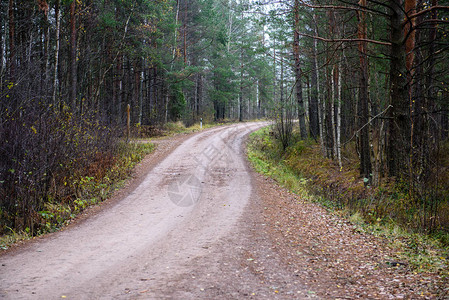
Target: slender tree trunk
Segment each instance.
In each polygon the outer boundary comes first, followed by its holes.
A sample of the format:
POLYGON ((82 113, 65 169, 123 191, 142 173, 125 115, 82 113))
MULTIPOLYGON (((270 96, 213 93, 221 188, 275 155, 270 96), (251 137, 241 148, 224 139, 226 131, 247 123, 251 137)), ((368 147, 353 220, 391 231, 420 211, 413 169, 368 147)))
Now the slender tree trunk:
MULTIPOLYGON (((410 127, 410 136, 409 145, 411 152, 409 155, 408 167, 409 185, 410 183, 409 191, 409 195, 413 197, 414 192, 413 189, 413 179, 415 171, 415 159, 418 155, 415 151, 415 146, 414 148, 415 141, 419 141, 419 129, 415 140, 415 127, 416 126, 420 127, 420 117, 417 115, 418 121, 414 116, 416 107, 419 111, 423 103, 419 103, 420 101, 414 97, 413 89, 416 82, 414 77, 415 71, 414 67, 415 54, 414 47, 415 49, 416 33, 414 27, 416 22, 416 18, 412 18, 407 20, 404 26, 405 52, 406 56, 406 66, 409 109, 410 127)), ((408 15, 416 12, 416 0, 405 0, 404 4, 405 14, 408 15)), ((419 86, 418 82, 417 86, 419 86)))
MULTIPOLYGON (((428 103, 435 103, 434 73, 435 61, 435 42, 437 38, 437 27, 436 23, 431 23, 431 28, 429 34, 429 48, 427 54, 428 60, 426 76, 426 97, 428 103)), ((439 134, 437 126, 432 126, 431 135, 438 136, 439 134)), ((436 20, 438 16, 438 10, 433 10, 431 14, 431 19, 436 20)), ((438 6, 438 0, 432 0, 432 7, 438 6)))
POLYGON ((112 110, 112 114, 113 113, 115 112, 116 116, 116 121, 120 123, 122 118, 122 104, 125 103, 126 105, 126 99, 124 93, 124 79, 126 83, 126 81, 124 68, 124 58, 122 54, 118 54, 120 55, 117 55, 116 70, 116 78, 115 82, 116 88, 116 101, 113 103, 114 107, 112 110))
POLYGON ((50 57, 49 53, 50 47, 50 28, 49 24, 47 11, 43 11, 44 15, 43 19, 44 25, 43 35, 44 45, 44 86, 45 92, 47 95, 48 91, 48 88, 50 80, 50 57))
POLYGON ((409 143, 410 139, 410 125, 409 112, 408 91, 406 79, 406 55, 402 23, 405 17, 401 0, 392 0, 391 3, 392 10, 390 16, 390 31, 392 45, 390 49, 390 103, 392 107, 389 110, 389 115, 387 157, 388 170, 390 176, 408 176, 408 162, 410 151, 409 143))
POLYGON ((277 83, 276 72, 276 40, 274 37, 273 44, 273 100, 276 104, 276 87, 277 83))
MULTIPOLYGON (((6 23, 4 23, 5 18, 1 18, 0 21, 0 82, 5 82, 3 81, 3 77, 4 63, 3 64, 4 57, 4 51, 6 51, 5 47, 4 47, 6 32, 6 23)), ((1 87, 3 85, 0 85, 0 89, 1 87)), ((1 90, 0 92, 1 94, 1 90)))
POLYGON ((295 0, 294 15, 294 41, 293 50, 295 62, 295 79, 296 93, 296 97, 298 104, 298 117, 299 121, 300 133, 302 139, 307 139, 307 133, 305 121, 305 113, 303 96, 302 89, 302 74, 300 62, 299 43, 299 20, 300 22, 299 5, 300 5, 299 0, 295 0))
POLYGON ((240 61, 240 77, 239 96, 239 122, 242 122, 243 120, 243 66, 243 45, 241 45, 240 61))
POLYGON ((55 35, 55 41, 54 62, 53 83, 53 88, 52 101, 54 105, 56 104, 56 100, 59 83, 58 80, 58 72, 59 60, 60 38, 60 18, 61 20, 60 13, 60 0, 56 0, 55 5, 55 18, 56 22, 55 35))
POLYGON ((326 157, 333 159, 334 158, 333 147, 334 142, 333 137, 333 127, 332 127, 334 123, 333 118, 334 114, 333 113, 333 106, 332 99, 333 101, 332 92, 332 75, 328 65, 326 68, 326 96, 325 105, 324 109, 325 111, 323 115, 324 117, 325 133, 325 141, 326 157))
POLYGON ((139 66, 138 62, 134 61, 133 64, 134 81, 133 86, 133 92, 132 115, 133 119, 132 120, 133 124, 136 123, 136 120, 139 120, 140 111, 140 107, 141 108, 139 99, 140 97, 140 88, 141 90, 140 83, 140 71, 138 66, 139 66))
MULTIPOLYGON (((0 82, 5 82, 4 78, 9 76, 10 75, 5 72, 8 68, 8 58, 9 60, 8 53, 7 43, 6 41, 9 33, 7 29, 8 27, 8 18, 5 17, 0 19, 0 27, 1 25, 0 34, 1 34, 0 41, 0 61, 0 82)), ((2 85, 0 84, 0 86, 4 86, 2 85)))
POLYGON ((259 79, 257 79, 256 82, 256 100, 257 114, 257 118, 260 118, 261 116, 261 111, 260 98, 259 83, 259 79))
POLYGON ((313 65, 311 69, 311 78, 310 82, 311 86, 310 90, 309 117, 309 130, 310 134, 313 138, 317 138, 320 134, 319 130, 320 124, 318 108, 319 99, 318 98, 319 94, 318 81, 317 58, 316 57, 317 53, 316 44, 316 39, 314 39, 312 45, 313 65))
POLYGON ((230 51, 231 39, 233 27, 233 23, 232 6, 233 0, 228 0, 229 9, 228 20, 228 39, 226 44, 227 52, 229 53, 230 51))
POLYGON ((340 62, 337 68, 338 70, 338 74, 336 77, 337 82, 336 87, 336 93, 337 91, 336 98, 337 102, 336 123, 336 152, 338 163, 341 170, 342 166, 341 147, 341 120, 342 92, 342 84, 341 80, 342 78, 341 65, 340 62))
POLYGON ((187 65, 187 24, 186 26, 187 20, 187 0, 185 0, 184 9, 184 14, 183 31, 183 41, 184 47, 183 52, 184 60, 184 64, 187 65))
MULTIPOLYGON (((360 68, 359 78, 358 119, 357 117, 358 122, 357 127, 359 131, 360 168, 360 175, 368 180, 367 185, 371 180, 371 171, 372 173, 369 141, 369 126, 367 125, 369 121, 369 104, 368 71, 369 67, 367 57, 367 43, 361 40, 358 44, 360 68)), ((365 11, 358 11, 358 38, 362 40, 367 38, 366 15, 365 11)), ((366 0, 360 0, 359 4, 362 8, 367 6, 366 0)))
POLYGON ((199 116, 201 112, 200 110, 202 103, 203 81, 202 83, 202 74, 198 74, 197 81, 197 93, 196 108, 196 112, 197 116, 199 116))
POLYGON ((70 97, 69 101, 72 109, 76 108, 77 84, 77 69, 76 56, 77 52, 76 37, 76 0, 73 0, 70 6, 70 26, 71 30, 70 41, 70 97))
POLYGON ((16 64, 15 37, 15 30, 14 9, 15 11, 14 4, 14 0, 9 0, 8 14, 9 22, 9 72, 10 80, 14 82, 15 76, 16 64))
MULTIPOLYGON (((312 81, 314 80, 313 78, 316 74, 316 88, 318 115, 318 127, 320 138, 320 143, 322 154, 326 156, 325 137, 325 129, 324 131, 325 126, 324 119, 325 119, 324 115, 325 113, 324 102, 322 99, 320 92, 320 78, 318 70, 318 48, 317 39, 313 39, 313 60, 312 77, 312 81)), ((314 12, 313 18, 314 22, 314 30, 315 36, 319 36, 318 29, 318 25, 317 16, 314 12)), ((313 87, 313 82, 312 85, 313 87)))
POLYGON ((171 67, 173 67, 173 63, 176 57, 177 44, 178 32, 179 13, 180 4, 180 0, 177 0, 176 3, 176 10, 175 21, 174 40, 173 48, 172 53, 172 60, 171 67))
POLYGON ((148 124, 152 125, 154 121, 153 118, 153 111, 155 106, 154 103, 154 99, 155 81, 154 68, 150 68, 148 71, 148 103, 148 110, 147 112, 148 124))
POLYGON ((112 98, 108 102, 106 105, 108 112, 111 116, 113 115, 117 115, 117 114, 118 109, 117 108, 119 89, 119 77, 120 79, 119 70, 119 56, 117 56, 117 60, 118 61, 114 62, 114 56, 112 48, 112 46, 109 42, 107 48, 108 58, 108 62, 112 65, 116 65, 111 67, 112 69, 112 98))
POLYGON ((335 111, 336 112, 335 106, 336 100, 337 102, 336 96, 338 89, 338 74, 339 72, 338 67, 335 63, 332 68, 331 81, 331 103, 330 107, 331 131, 333 142, 333 148, 332 150, 333 154, 333 158, 337 157, 337 161, 338 159, 338 151, 337 134, 336 129, 337 131, 335 111))

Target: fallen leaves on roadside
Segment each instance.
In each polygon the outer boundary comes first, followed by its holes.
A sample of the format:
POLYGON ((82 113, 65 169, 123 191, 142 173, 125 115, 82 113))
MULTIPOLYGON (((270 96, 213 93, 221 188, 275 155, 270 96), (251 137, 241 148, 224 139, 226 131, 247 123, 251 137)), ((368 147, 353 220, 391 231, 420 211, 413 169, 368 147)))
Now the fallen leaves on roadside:
POLYGON ((272 180, 258 175, 258 186, 262 198, 263 216, 275 249, 282 254, 285 263, 294 267, 296 275, 311 289, 316 296, 326 298, 372 298, 376 299, 391 298, 419 298, 426 299, 443 298, 449 296, 448 281, 433 273, 416 273, 397 254, 399 250, 391 247, 385 239, 371 235, 360 230, 347 221, 331 214, 317 204, 302 201, 295 195, 280 187, 272 180), (272 184, 267 184, 267 179, 272 184))

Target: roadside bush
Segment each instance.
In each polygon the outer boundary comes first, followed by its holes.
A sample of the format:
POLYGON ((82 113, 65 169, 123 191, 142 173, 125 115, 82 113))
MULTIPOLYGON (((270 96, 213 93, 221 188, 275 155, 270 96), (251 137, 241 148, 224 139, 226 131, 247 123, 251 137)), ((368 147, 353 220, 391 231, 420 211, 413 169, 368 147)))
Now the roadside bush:
POLYGON ((32 234, 53 217, 48 208, 58 206, 57 210, 64 206, 72 207, 79 193, 80 180, 84 178, 103 177, 114 162, 114 157, 117 147, 119 133, 112 128, 102 125, 89 115, 75 115, 65 107, 57 111, 51 106, 31 103, 12 112, 7 109, 1 113, 2 121, 0 125, 0 158, 0 234, 3 234, 8 227, 18 231, 28 231, 32 234))

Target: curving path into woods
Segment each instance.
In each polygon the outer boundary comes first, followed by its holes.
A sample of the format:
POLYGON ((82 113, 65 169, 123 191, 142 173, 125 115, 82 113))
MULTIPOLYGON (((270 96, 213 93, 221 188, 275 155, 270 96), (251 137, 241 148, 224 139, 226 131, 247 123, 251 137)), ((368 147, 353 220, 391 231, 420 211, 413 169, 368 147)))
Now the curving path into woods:
POLYGON ((388 241, 362 232, 354 226, 316 204, 308 202, 278 186, 273 180, 253 172, 246 161, 244 143, 249 133, 268 124, 267 122, 253 122, 212 128, 192 135, 180 136, 159 141, 157 149, 138 166, 133 179, 111 199, 95 208, 62 231, 31 241, 0 255, 0 298, 9 299, 303 299, 308 298, 331 299, 442 299, 448 296, 448 280, 435 275, 414 272, 406 263, 393 265, 398 250, 388 245, 388 241))

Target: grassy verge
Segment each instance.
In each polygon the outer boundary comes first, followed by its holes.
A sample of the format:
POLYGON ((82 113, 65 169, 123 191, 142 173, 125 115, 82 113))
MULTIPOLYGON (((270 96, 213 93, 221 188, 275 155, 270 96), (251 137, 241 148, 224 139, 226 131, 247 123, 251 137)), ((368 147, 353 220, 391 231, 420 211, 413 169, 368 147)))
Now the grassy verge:
POLYGON ((318 145, 308 141, 297 141, 284 152, 274 137, 270 133, 270 128, 265 128, 251 134, 248 145, 248 157, 256 171, 273 178, 280 184, 306 200, 319 203, 330 211, 348 219, 359 231, 369 233, 387 239, 391 245, 400 251, 398 255, 405 261, 417 272, 425 271, 436 272, 444 276, 449 276, 448 267, 449 258, 448 235, 443 231, 430 235, 415 232, 401 222, 397 222, 393 216, 398 216, 399 210, 397 196, 399 192, 394 190, 393 186, 386 184, 380 188, 365 187, 364 183, 358 176, 354 163, 349 160, 341 170, 333 162, 322 157, 318 145))
POLYGON ((200 131, 201 130, 222 125, 234 123, 236 121, 230 120, 224 120, 220 122, 204 123, 203 122, 202 127, 199 122, 194 124, 190 126, 185 126, 181 121, 175 122, 170 122, 166 124, 161 127, 153 126, 138 126, 134 127, 131 135, 138 139, 140 138, 144 139, 149 138, 171 136, 178 134, 186 134, 200 131))
POLYGON ((42 209, 34 213, 31 225, 18 232, 8 226, 5 235, 0 236, 0 249, 6 250, 14 243, 47 233, 57 231, 89 206, 95 205, 110 197, 111 193, 121 187, 130 174, 135 165, 141 161, 145 156, 153 151, 155 147, 150 143, 121 143, 116 151, 116 155, 108 159, 108 161, 100 160, 92 163, 89 169, 89 174, 81 176, 74 174, 61 183, 58 189, 64 189, 73 191, 71 196, 64 199, 59 199, 56 192, 42 204, 42 209), (105 163, 108 167, 104 168, 105 163))

